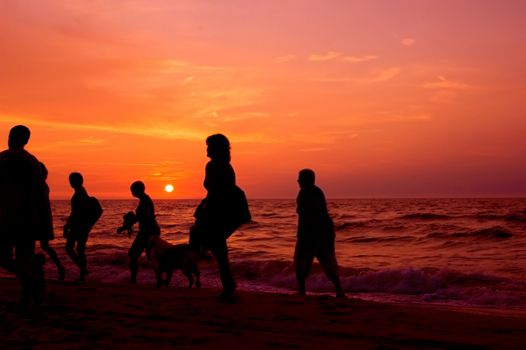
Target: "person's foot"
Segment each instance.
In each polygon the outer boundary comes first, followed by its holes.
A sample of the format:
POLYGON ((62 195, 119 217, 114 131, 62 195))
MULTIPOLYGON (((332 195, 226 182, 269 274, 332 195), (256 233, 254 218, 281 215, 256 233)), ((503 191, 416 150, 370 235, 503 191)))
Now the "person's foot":
POLYGON ((64 281, 65 277, 65 268, 63 266, 59 266, 61 267, 58 267, 58 280, 60 281, 64 281))
POLYGON ((28 311, 29 309, 29 298, 27 295, 23 295, 17 304, 14 306, 13 311, 17 312, 18 313, 23 313, 28 311))
POLYGON ((234 295, 237 286, 234 282, 230 285, 224 286, 222 291, 218 296, 219 299, 226 300, 231 299, 234 295))
POLYGON ((82 269, 79 276, 78 281, 85 281, 85 278, 88 274, 89 273, 87 269, 82 269))

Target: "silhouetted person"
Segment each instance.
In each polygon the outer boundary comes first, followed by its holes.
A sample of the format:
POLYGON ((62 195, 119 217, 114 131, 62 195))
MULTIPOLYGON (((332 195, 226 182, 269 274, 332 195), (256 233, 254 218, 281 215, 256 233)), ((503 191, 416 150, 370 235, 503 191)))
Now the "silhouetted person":
POLYGON ((297 206, 298 222, 297 239, 294 256, 294 260, 299 294, 305 295, 306 291, 305 286, 305 281, 309 274, 315 256, 328 278, 332 281, 336 288, 337 297, 345 297, 339 278, 338 266, 335 254, 335 235, 333 222, 328 213, 325 197, 322 190, 315 185, 315 172, 309 169, 304 169, 299 172, 298 181, 300 188, 297 198, 297 206))
POLYGON ((21 306, 26 307, 31 296, 38 305, 41 296, 35 283, 34 255, 35 243, 41 231, 42 226, 51 222, 49 201, 45 188, 44 180, 38 160, 23 148, 30 139, 30 131, 26 126, 18 125, 9 130, 8 149, 0 153, 0 266, 17 275, 22 284, 22 291, 21 306), (15 257, 13 260, 13 249, 15 257))
MULTIPOLYGON (((130 283, 136 283, 136 279, 138 271, 138 261, 143 251, 147 249, 151 236, 160 236, 160 228, 155 217, 155 211, 153 202, 149 196, 145 193, 145 184, 141 181, 136 181, 131 185, 130 189, 133 196, 139 199, 139 203, 134 215, 128 213, 124 216, 125 224, 116 230, 120 233, 126 229, 130 235, 134 224, 138 222, 139 224, 139 232, 135 238, 129 250, 128 255, 130 259, 130 283)), ((149 260, 148 250, 147 252, 147 256, 149 260)))
MULTIPOLYGON (((59 259, 57 254, 55 250, 49 245, 49 241, 54 239, 54 232, 52 218, 51 207, 49 206, 49 212, 48 216, 50 221, 43 223, 42 231, 40 234, 40 246, 43 251, 46 252, 50 259, 53 261, 57 268, 58 276, 58 280, 64 280, 65 274, 65 270, 59 259)), ((48 175, 48 171, 44 164, 40 163, 41 168, 43 177, 45 182, 44 183, 46 191, 47 199, 49 202, 49 193, 50 191, 46 181, 48 175)))
POLYGON ((72 260, 79 267, 80 271, 78 280, 83 282, 88 273, 87 266, 87 260, 85 251, 88 237, 92 227, 91 225, 89 209, 90 205, 90 198, 86 190, 83 185, 83 177, 79 172, 74 172, 69 175, 69 182, 74 191, 71 201, 71 212, 64 229, 64 236, 66 240, 65 250, 72 260))
POLYGON ((224 298, 228 298, 235 292, 236 284, 232 275, 228 256, 227 237, 231 232, 228 232, 227 213, 230 200, 236 184, 235 172, 230 163, 231 158, 229 141, 223 134, 215 134, 208 137, 206 141, 207 146, 207 155, 210 159, 206 166, 205 171, 204 187, 207 191, 206 197, 196 211, 196 225, 202 233, 204 246, 210 249, 217 262, 223 289, 219 297, 224 298))

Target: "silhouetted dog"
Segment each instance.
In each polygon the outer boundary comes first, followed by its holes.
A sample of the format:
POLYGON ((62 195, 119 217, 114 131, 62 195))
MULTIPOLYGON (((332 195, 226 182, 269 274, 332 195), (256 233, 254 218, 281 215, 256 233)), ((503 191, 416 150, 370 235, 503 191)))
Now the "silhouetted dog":
MULTIPOLYGON (((150 238, 149 249, 151 259, 156 275, 157 282, 155 286, 160 287, 163 283, 166 287, 169 285, 173 271, 180 269, 184 275, 188 278, 190 288, 194 285, 194 275, 196 288, 200 288, 200 272, 198 268, 197 263, 199 256, 191 250, 189 244, 181 244, 173 245, 157 236, 150 238), (166 279, 162 280, 162 273, 166 273, 166 279)), ((208 254, 206 259, 209 259, 208 254)))

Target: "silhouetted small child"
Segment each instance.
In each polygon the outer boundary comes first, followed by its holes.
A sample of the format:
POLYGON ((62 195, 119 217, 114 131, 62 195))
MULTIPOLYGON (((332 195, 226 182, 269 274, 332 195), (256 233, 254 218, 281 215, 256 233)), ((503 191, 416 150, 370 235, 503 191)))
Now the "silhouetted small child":
POLYGON ((135 213, 131 211, 130 211, 123 215, 123 225, 117 229, 118 234, 124 232, 122 231, 127 231, 127 234, 130 239, 132 232, 133 234, 133 226, 136 221, 135 218, 135 213))

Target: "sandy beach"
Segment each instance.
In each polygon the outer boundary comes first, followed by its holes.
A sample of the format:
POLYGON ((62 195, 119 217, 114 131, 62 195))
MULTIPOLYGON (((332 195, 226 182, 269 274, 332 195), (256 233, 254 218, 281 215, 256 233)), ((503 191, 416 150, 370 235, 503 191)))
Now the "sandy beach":
POLYGON ((262 349, 284 348, 293 349, 409 349, 416 348, 439 349, 523 349, 526 335, 526 312, 505 313, 501 311, 459 310, 437 306, 403 305, 392 305, 366 301, 350 297, 344 300, 328 296, 302 296, 240 292, 232 303, 220 302, 214 297, 218 291, 213 289, 162 288, 158 289, 150 285, 114 285, 50 281, 47 286, 47 295, 41 311, 36 314, 22 314, 12 311, 10 305, 16 302, 19 288, 16 279, 5 278, 0 280, 0 347, 4 349, 25 348, 52 349, 117 349, 169 348, 262 349))

